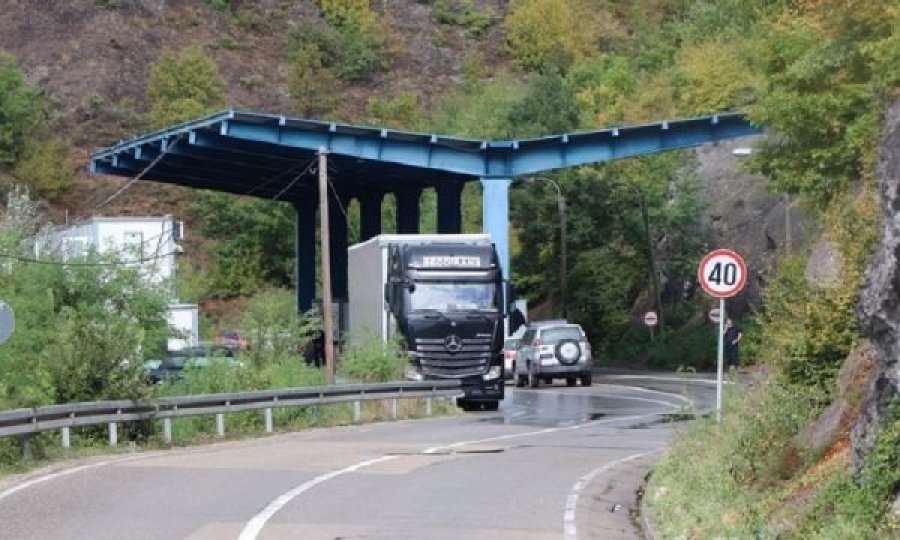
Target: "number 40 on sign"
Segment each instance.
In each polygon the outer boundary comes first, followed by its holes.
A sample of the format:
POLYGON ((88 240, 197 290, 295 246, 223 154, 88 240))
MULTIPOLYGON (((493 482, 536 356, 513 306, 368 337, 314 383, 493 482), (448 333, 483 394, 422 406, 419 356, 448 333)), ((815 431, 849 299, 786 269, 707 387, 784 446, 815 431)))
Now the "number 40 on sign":
POLYGON ((746 282, 747 276, 747 269, 742 257, 733 251, 725 249, 718 249, 707 254, 702 260, 698 268, 698 280, 704 290, 713 297, 720 298, 732 297, 742 290, 746 282))

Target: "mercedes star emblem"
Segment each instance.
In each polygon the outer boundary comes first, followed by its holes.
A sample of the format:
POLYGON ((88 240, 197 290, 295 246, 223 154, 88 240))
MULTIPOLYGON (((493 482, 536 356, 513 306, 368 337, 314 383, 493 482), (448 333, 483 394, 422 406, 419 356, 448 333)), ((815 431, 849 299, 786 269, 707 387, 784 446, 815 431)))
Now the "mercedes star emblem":
POLYGON ((451 353, 455 353, 461 351, 463 346, 462 341, 457 335, 451 334, 445 338, 444 342, 446 350, 451 353))

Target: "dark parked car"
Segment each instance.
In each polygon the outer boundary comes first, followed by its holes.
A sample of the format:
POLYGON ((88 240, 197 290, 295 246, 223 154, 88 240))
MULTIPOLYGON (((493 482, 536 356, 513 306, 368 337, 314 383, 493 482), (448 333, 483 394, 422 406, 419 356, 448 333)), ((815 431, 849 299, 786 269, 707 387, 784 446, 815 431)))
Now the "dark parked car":
POLYGON ((151 359, 144 361, 144 366, 148 382, 156 384, 171 380, 176 380, 182 377, 183 370, 187 368, 203 368, 217 363, 237 367, 242 365, 234 356, 234 349, 214 344, 201 344, 176 351, 170 351, 163 360, 151 359))

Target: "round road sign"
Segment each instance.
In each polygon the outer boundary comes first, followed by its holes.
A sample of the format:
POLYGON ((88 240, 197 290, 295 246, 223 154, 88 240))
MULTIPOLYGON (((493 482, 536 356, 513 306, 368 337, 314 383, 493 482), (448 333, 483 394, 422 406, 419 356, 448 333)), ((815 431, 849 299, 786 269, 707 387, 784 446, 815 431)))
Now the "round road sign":
POLYGON ((644 314, 643 319, 643 323, 648 327, 653 327, 657 326, 658 322, 658 314, 654 311, 649 311, 644 314))
POLYGON ((746 283, 747 271, 745 263, 741 256, 733 251, 725 249, 717 249, 707 254, 702 260, 698 268, 698 280, 703 289, 712 296, 718 298, 727 298, 735 295, 742 290, 746 283))
POLYGON ((4 302, 0 300, 0 344, 5 343, 13 333, 15 326, 14 314, 11 308, 4 302))
POLYGON ((709 322, 717 324, 720 320, 720 311, 718 307, 714 307, 709 310, 708 314, 709 322))

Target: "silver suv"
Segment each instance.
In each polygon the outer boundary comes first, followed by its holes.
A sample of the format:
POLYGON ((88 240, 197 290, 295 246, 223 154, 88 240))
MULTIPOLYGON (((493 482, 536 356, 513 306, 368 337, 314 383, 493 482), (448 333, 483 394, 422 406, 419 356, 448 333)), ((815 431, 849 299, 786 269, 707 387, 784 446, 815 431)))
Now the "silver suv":
POLYGON ((537 388, 541 380, 550 384, 555 377, 565 379, 568 386, 574 386, 579 378, 583 386, 590 386, 592 382, 592 359, 590 345, 583 330, 580 325, 562 322, 554 324, 537 324, 529 328, 522 337, 521 344, 516 356, 515 369, 516 386, 522 387, 527 384, 532 388, 537 388))

